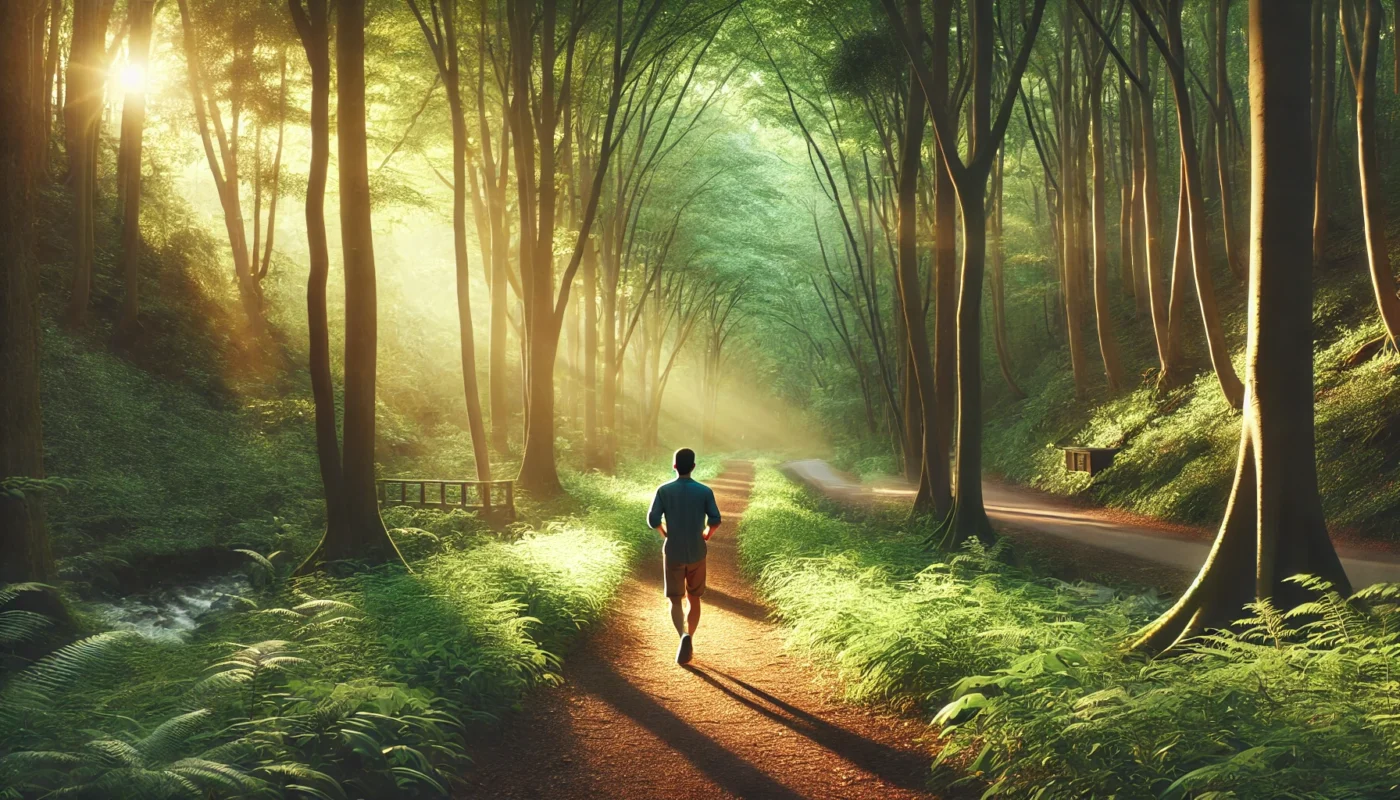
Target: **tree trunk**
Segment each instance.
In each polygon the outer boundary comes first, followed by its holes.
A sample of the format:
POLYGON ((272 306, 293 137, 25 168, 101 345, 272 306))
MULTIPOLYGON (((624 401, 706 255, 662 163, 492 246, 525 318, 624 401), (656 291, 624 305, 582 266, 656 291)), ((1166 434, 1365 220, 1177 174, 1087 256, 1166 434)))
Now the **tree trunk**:
POLYGON ((347 537, 348 519, 340 451, 328 328, 327 291, 329 268, 328 242, 325 223, 325 198, 329 158, 329 103, 330 83, 329 0, 289 0, 289 6, 304 48, 311 74, 310 130, 311 148, 305 211, 310 267, 307 286, 307 302, 309 345, 309 365, 315 414, 316 447, 325 503, 327 538, 338 540, 347 537))
POLYGON ((1145 300, 1138 291, 1138 270, 1134 257, 1131 216, 1133 209, 1132 195, 1135 177, 1132 166, 1131 97, 1126 88, 1126 82, 1121 69, 1118 73, 1118 126, 1119 196, 1120 203, 1118 224, 1119 239, 1120 279, 1124 296, 1134 298, 1135 313, 1142 314, 1146 307, 1145 300))
POLYGON ((1362 0, 1366 6, 1358 53, 1348 24, 1349 14, 1341 14, 1341 23, 1348 61, 1355 89, 1358 162, 1363 216, 1369 268, 1381 318, 1388 338, 1393 346, 1400 345, 1400 299, 1397 295, 1397 285, 1389 263, 1387 224, 1388 211, 1380 163, 1376 122, 1377 77, 1380 45, 1380 28, 1385 14, 1379 0, 1362 0))
POLYGON ((1110 305, 1108 279, 1108 239, 1106 205, 1107 199, 1102 106, 1102 76, 1103 62, 1101 58, 1089 82, 1090 124, 1090 144, 1093 167, 1092 215, 1094 296, 1097 333, 1109 390, 1115 392, 1123 386, 1123 368, 1110 305))
MULTIPOLYGON (((898 252, 897 285, 904 327, 910 344, 909 359, 921 412, 918 426, 923 434, 917 453, 920 462, 918 488, 912 510, 913 515, 946 514, 950 501, 947 450, 938 437, 940 401, 937 397, 933 357, 930 348, 918 266, 917 235, 918 216, 917 195, 925 117, 925 99, 917 77, 910 73, 898 181, 898 252)), ((923 30, 920 0, 905 0, 905 14, 911 30, 923 30)), ((941 258, 944 251, 953 252, 953 242, 946 229, 938 230, 936 246, 941 258)), ((934 70, 938 71, 936 54, 934 70)))
POLYGON ((99 0, 75 0, 68 72, 68 96, 65 111, 70 185, 74 196, 74 273, 66 321, 72 327, 83 327, 91 300, 93 267, 95 252, 96 176, 104 82, 107 15, 111 9, 99 0))
POLYGON ((1175 364, 1170 360, 1168 342, 1168 299, 1162 261, 1160 186, 1157 159, 1156 127, 1154 119, 1155 82, 1151 81, 1147 35, 1136 22, 1136 71, 1143 83, 1138 96, 1138 160, 1142 174, 1139 195, 1142 205, 1142 244, 1149 303, 1159 360, 1159 374, 1165 376, 1172 372, 1175 364))
MULTIPOLYGON (((35 93, 37 75, 43 68, 41 53, 31 46, 31 38, 43 21, 41 0, 9 0, 0 4, 0 242, 0 311, 0 389, 0 481, 44 479, 39 360, 40 345, 39 276, 35 252, 34 186, 47 137, 34 122, 34 111, 44 103, 35 93)), ((47 532, 42 490, 21 485, 0 489, 0 584, 52 580, 54 568, 47 532)))
POLYGON ((1078 162, 1078 138, 1083 134, 1076 127, 1073 87, 1075 83, 1074 40, 1069 34, 1072 18, 1069 4, 1064 4, 1062 13, 1063 39, 1061 47, 1059 94, 1057 105, 1059 120, 1060 170, 1058 214, 1060 227, 1061 282, 1064 296, 1067 337, 1076 398, 1083 399, 1089 394, 1089 370, 1085 353, 1083 324, 1085 315, 1081 276, 1083 271, 1081 241, 1077 227, 1078 217, 1078 185, 1081 179, 1078 162))
POLYGON ((1320 268, 1326 264, 1326 242, 1329 224, 1330 200, 1330 172, 1328 165, 1332 149, 1336 101, 1336 5, 1323 2, 1323 20, 1319 32, 1322 40, 1314 42, 1314 50, 1321 52, 1321 64, 1315 75, 1321 84, 1315 91, 1318 101, 1314 130, 1314 176, 1313 267, 1320 268))
POLYGON ((1306 600, 1308 592, 1284 579, 1300 572, 1326 578, 1345 596, 1351 589, 1328 536, 1316 481, 1312 349, 1311 215, 1312 163, 1309 131, 1297 122, 1297 111, 1306 105, 1309 91, 1308 62, 1297 55, 1307 48, 1309 29, 1308 4, 1249 0, 1250 84, 1253 165, 1247 393, 1235 481, 1224 519, 1208 559, 1191 586, 1174 607, 1142 632, 1135 647, 1156 652, 1237 619, 1246 603, 1265 598, 1284 609, 1306 600))
POLYGON ((50 0, 50 18, 48 26, 48 37, 42 83, 42 147, 38 157, 38 174, 43 176, 47 175, 53 130, 54 112, 55 105, 62 108, 62 94, 59 69, 62 46, 61 41, 61 31, 64 14, 64 0, 50 0), (58 96, 55 101, 55 92, 58 96))
POLYGON ((581 299, 584 305, 583 324, 583 353, 585 464, 591 467, 596 463, 599 448, 598 413, 598 303, 598 257, 596 243, 590 238, 583 262, 583 283, 581 299))
MULTIPOLYGON (((120 326, 127 331, 138 327, 141 238, 139 219, 141 196, 141 158, 146 106, 146 86, 128 87, 123 104, 119 161, 119 177, 122 187, 122 253, 124 294, 120 326)), ((154 0, 132 0, 129 12, 128 60, 144 76, 148 66, 154 0)))
MULTIPOLYGON (((952 447, 957 410, 958 338, 958 266, 956 249, 957 195, 944 153, 934 147, 934 286, 933 290, 934 336, 933 364, 935 387, 935 440, 945 462, 952 447)), ((952 0, 934 0, 934 12, 932 62, 933 87, 924 87, 932 92, 932 101, 949 105, 949 36, 953 6, 952 0)), ((951 110, 955 126, 957 113, 951 110)))
MULTIPOLYGON (((1236 374, 1224 336, 1210 272, 1209 236, 1200 177, 1201 173, 1192 106, 1187 83, 1181 16, 1183 0, 1167 0, 1167 9, 1164 17, 1167 37, 1163 51, 1167 59, 1177 114, 1177 123, 1183 170, 1182 191, 1186 194, 1189 216, 1192 269, 1197 297, 1202 315, 1210 358, 1223 394, 1232 407, 1240 409, 1243 401, 1243 385, 1236 374)), ((1132 0, 1139 13, 1143 13, 1140 0, 1132 0)))
POLYGON ((1027 397, 1014 379, 1011 361, 1005 309, 1004 258, 1002 241, 1004 197, 1004 149, 998 153, 997 165, 993 178, 993 187, 991 193, 995 207, 989 223, 989 233, 991 240, 991 262, 992 302, 995 345, 1001 372, 1012 398, 1019 401, 1027 397))
POLYGON ((379 515, 374 459, 375 441, 375 395, 377 348, 377 303, 366 130, 365 69, 365 0, 340 0, 336 12, 337 128, 341 235, 344 265, 345 295, 344 413, 342 471, 345 494, 346 526, 338 529, 329 527, 319 546, 304 566, 350 558, 371 563, 402 560, 379 515))
POLYGON ((1220 195, 1224 251, 1232 273, 1242 280, 1245 276, 1245 259, 1240 251, 1235 222, 1233 168, 1234 158, 1231 143, 1231 117, 1234 107, 1233 92, 1229 81, 1227 56, 1228 52, 1230 0, 1219 0, 1212 10, 1215 15, 1214 32, 1215 36, 1214 71, 1216 80, 1215 95, 1218 111, 1212 118, 1216 133, 1214 139, 1217 173, 1220 195))

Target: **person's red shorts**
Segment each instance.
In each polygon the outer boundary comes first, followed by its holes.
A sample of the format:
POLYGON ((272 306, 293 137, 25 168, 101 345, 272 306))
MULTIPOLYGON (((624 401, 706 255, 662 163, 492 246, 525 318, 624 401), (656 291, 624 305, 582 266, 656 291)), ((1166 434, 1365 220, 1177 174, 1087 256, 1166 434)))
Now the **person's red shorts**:
POLYGON ((705 560, 688 563, 673 563, 663 555, 664 589, 666 597, 678 598, 685 594, 695 597, 701 596, 705 589, 705 560))

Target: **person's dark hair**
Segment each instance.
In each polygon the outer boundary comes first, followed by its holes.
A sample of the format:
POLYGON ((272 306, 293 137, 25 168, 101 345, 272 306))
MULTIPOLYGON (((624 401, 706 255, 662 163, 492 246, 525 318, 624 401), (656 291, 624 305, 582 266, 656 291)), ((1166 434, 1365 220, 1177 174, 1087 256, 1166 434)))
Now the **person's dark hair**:
POLYGON ((695 467, 696 461, 696 456, 694 451, 689 448, 681 448, 674 453, 673 465, 678 474, 683 475, 687 475, 691 473, 695 467))

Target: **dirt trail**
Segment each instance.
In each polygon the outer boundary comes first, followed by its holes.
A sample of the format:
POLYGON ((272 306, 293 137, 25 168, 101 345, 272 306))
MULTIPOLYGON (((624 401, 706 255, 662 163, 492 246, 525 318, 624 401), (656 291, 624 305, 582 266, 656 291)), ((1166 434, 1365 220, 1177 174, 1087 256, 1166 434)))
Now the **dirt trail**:
POLYGON ((925 730, 923 723, 856 709, 834 698, 820 671, 784 650, 780 634, 739 570, 734 535, 753 485, 753 464, 734 461, 711 483, 725 522, 708 545, 706 593, 691 666, 683 669, 673 662, 677 641, 662 595, 659 558, 647 558, 621 589, 613 612, 566 661, 563 685, 536 693, 490 747, 478 755, 461 798, 610 798, 645 799, 757 798, 780 800, 803 798, 923 798, 932 754, 914 742, 925 730))
MULTIPOLYGON (((1064 500, 1034 490, 990 481, 982 483, 988 517, 1012 540, 1050 558, 1061 577, 1100 580, 1119 578, 1175 591, 1184 589, 1207 557, 1215 531, 1178 525, 1124 512, 1076 506, 1064 500)), ((835 500, 857 504, 878 501, 910 503, 915 492, 907 482, 890 478, 867 485, 839 473, 822 460, 804 460, 785 463, 782 470, 835 500)), ((1400 582, 1400 556, 1375 549, 1364 549, 1338 544, 1338 553, 1353 585, 1356 589, 1382 582, 1400 582)))

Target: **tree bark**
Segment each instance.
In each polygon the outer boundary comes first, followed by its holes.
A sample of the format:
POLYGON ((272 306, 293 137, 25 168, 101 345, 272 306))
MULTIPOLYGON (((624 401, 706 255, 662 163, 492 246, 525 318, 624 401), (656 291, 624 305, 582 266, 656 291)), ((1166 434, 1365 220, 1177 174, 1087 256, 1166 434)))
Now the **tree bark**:
POLYGON ((307 299, 309 343, 309 368, 312 386, 317 454, 325 504, 327 538, 338 540, 347 536, 348 522, 331 364, 327 302, 329 255, 325 221, 325 198, 329 159, 329 98, 331 77, 330 62, 329 0, 288 0, 290 11, 301 39, 311 73, 310 131, 311 145, 305 211, 309 256, 307 299))
MULTIPOLYGON (((122 187, 122 254, 124 293, 120 327, 128 331, 138 327, 141 242, 140 223, 141 183, 141 158, 146 108, 146 86, 128 87, 123 104, 121 128, 121 148, 119 154, 119 177, 122 187)), ((128 58, 132 66, 144 75, 148 66, 154 0, 130 0, 128 58)))
POLYGON ((1002 376, 1013 399, 1019 401, 1027 396, 1014 379, 1010 351, 1005 309, 1004 258, 1002 238, 1004 199, 1004 147, 998 154, 997 164, 993 179, 992 197, 995 205, 989 224, 991 260, 992 303, 995 345, 1002 376))
POLYGON ((344 265, 345 302, 344 407, 342 472, 346 516, 344 528, 330 528, 302 569, 321 563, 349 559, 372 563, 402 560, 380 517, 375 476, 375 393, 377 350, 377 304, 366 129, 365 66, 365 0, 340 0, 336 12, 337 129, 341 236, 344 265))
POLYGON ((1318 101, 1314 130, 1314 177, 1313 264, 1316 269, 1326 265, 1326 242, 1329 225, 1331 176, 1328 166, 1333 147, 1332 138, 1335 125, 1336 91, 1336 70, 1337 6, 1324 1, 1322 11, 1323 20, 1320 29, 1315 28, 1322 39, 1314 42, 1314 51, 1321 55, 1319 68, 1313 74, 1321 84, 1314 92, 1318 101))
MULTIPOLYGON (((39 359, 40 346, 39 277, 35 252, 35 186, 43 151, 47 146, 47 132, 35 124, 35 109, 44 105, 36 93, 36 77, 44 67, 42 53, 31 46, 31 40, 43 20, 41 0, 12 0, 0 4, 0 242, 0 348, 0 455, 0 481, 44 479, 39 359)), ((34 487, 0 488, 0 584, 51 580, 55 572, 47 531, 43 492, 34 487)))
POLYGON ((1135 9, 1166 60, 1176 106, 1178 135, 1183 167, 1182 191, 1186 194, 1189 215, 1192 270, 1212 364, 1225 399, 1236 409, 1241 408, 1243 400, 1243 385, 1235 372, 1221 322, 1210 269, 1209 237, 1200 176, 1201 172, 1194 125, 1194 117, 1187 82, 1181 15, 1183 0, 1166 0, 1164 17, 1166 33, 1165 40, 1156 35, 1141 0, 1132 0, 1135 9))
POLYGON ((1306 51, 1310 29, 1307 3, 1249 0, 1251 130, 1253 160, 1247 392, 1235 481, 1224 519, 1208 559, 1190 587, 1175 606, 1141 633, 1135 647, 1158 652, 1215 627, 1229 625, 1249 602, 1263 598, 1284 609, 1307 599, 1305 590, 1285 579, 1300 572, 1326 578, 1345 596, 1351 589, 1326 531, 1316 476, 1312 354, 1311 209, 1312 168, 1310 132, 1297 122, 1297 110, 1306 106, 1309 93, 1308 62, 1297 54, 1306 51))
MULTIPOLYGON (((950 503, 947 450, 938 437, 940 401, 937 397, 934 362, 930 347, 918 268, 917 229, 918 223, 917 194, 926 110, 922 90, 912 70, 909 79, 898 180, 898 267, 896 272, 901 314, 910 345, 909 358, 921 414, 919 427, 923 435, 917 450, 920 465, 918 487, 912 511, 917 516, 947 513, 950 503)), ((904 12, 910 30, 923 30, 921 0, 906 0, 904 12)), ((939 253, 953 250, 952 238, 940 229, 936 243, 939 253)), ((939 53, 935 52, 935 66, 939 61, 939 53)))
POLYGON ((1135 51, 1136 71, 1142 81, 1138 96, 1138 168, 1142 171, 1138 195, 1142 205, 1140 238, 1142 242, 1148 297, 1159 362, 1159 375, 1165 376, 1175 371, 1175 365, 1170 358, 1168 343, 1168 299, 1162 261, 1160 184, 1157 160, 1156 126, 1154 119, 1155 84, 1153 80, 1147 38, 1140 22, 1135 21, 1135 51))
POLYGON ((1092 65, 1088 83, 1090 116, 1089 120, 1090 134, 1089 144, 1092 162, 1092 215, 1094 299, 1097 333, 1109 391, 1117 392, 1123 385, 1123 369, 1121 356, 1115 332, 1109 295, 1108 274, 1110 268, 1108 262, 1107 197, 1102 104, 1103 84, 1103 72, 1107 55, 1106 48, 1101 45, 1096 64, 1092 65))
POLYGON ((1355 90, 1358 161, 1362 207, 1369 269, 1378 306, 1387 337, 1393 347, 1400 343, 1400 299, 1397 295, 1397 285, 1389 263, 1387 221, 1388 211, 1380 163, 1376 122, 1377 78, 1380 44, 1380 28, 1385 14, 1379 0, 1360 0, 1366 5, 1359 44, 1354 42, 1347 13, 1340 14, 1343 40, 1355 90))
POLYGON ((100 125, 106 69, 106 33, 111 4, 105 0, 75 0, 67 82, 68 86, 65 127, 68 151, 69 180, 74 196, 74 273, 66 321, 72 328, 85 325, 92 292, 92 278, 95 249, 96 178, 100 125))
POLYGON ((1214 69, 1216 82, 1215 97, 1218 108, 1212 119, 1216 132, 1214 138, 1217 174, 1220 194, 1223 237, 1225 252, 1232 274, 1242 279, 1246 276, 1245 259, 1241 253, 1236 230, 1233 171, 1234 157, 1231 142, 1231 115, 1234 109, 1234 98, 1228 74, 1228 55, 1230 0, 1219 0, 1211 11, 1215 14, 1214 32, 1215 36, 1214 69))
MULTIPOLYGON (((935 146, 933 168, 934 184, 934 285, 933 289, 934 339, 933 365, 935 385, 935 441, 945 460, 953 445, 957 408, 958 340, 957 317, 959 282, 956 246, 957 224, 957 195, 944 153, 935 146)), ((948 105, 949 83, 949 34, 954 0, 934 0, 932 86, 923 88, 932 92, 933 101, 948 105)), ((958 112, 950 108, 956 126, 958 112)))
POLYGON ((490 454, 478 384, 474 323, 472 318, 466 213, 468 200, 467 191, 470 149, 466 118, 461 92, 456 0, 428 0, 434 23, 431 27, 414 0, 408 1, 433 55, 447 96, 453 142, 453 239, 459 333, 459 354, 477 481, 491 481, 490 454))

